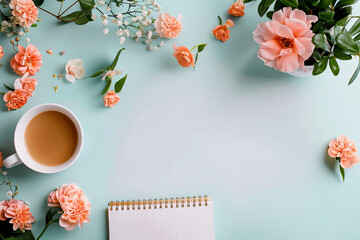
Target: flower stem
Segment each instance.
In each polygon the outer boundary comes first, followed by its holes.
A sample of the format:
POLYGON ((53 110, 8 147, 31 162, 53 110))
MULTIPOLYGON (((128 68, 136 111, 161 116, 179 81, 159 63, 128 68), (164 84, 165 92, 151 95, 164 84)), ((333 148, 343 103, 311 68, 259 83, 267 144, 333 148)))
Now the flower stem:
POLYGON ((39 240, 43 235, 46 231, 47 229, 52 223, 59 222, 59 219, 56 219, 52 220, 48 222, 39 236, 36 240, 39 240))
POLYGON ((60 17, 72 7, 78 2, 78 0, 76 1, 70 6, 62 12, 59 16, 60 17))
POLYGON ((1 240, 7 240, 1 235, 0 233, 1 240))

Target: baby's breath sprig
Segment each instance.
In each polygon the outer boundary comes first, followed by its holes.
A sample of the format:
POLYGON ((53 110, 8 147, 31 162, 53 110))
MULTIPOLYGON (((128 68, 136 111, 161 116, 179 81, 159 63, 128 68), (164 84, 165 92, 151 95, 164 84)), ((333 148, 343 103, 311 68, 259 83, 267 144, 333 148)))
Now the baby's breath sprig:
POLYGON ((9 175, 8 172, 1 167, 0 169, 0 173, 1 177, 0 186, 5 185, 9 187, 9 191, 6 193, 9 198, 15 198, 15 196, 19 194, 19 189, 21 188, 17 185, 13 185, 12 183, 9 175))

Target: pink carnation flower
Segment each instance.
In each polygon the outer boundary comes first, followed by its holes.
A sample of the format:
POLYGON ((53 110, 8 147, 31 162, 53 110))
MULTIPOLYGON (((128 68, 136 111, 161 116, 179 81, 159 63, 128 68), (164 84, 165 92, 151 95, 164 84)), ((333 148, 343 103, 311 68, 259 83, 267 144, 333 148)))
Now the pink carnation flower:
POLYGON ((17 89, 13 92, 14 91, 9 91, 3 96, 3 100, 7 103, 6 106, 8 107, 8 111, 12 110, 16 110, 23 107, 27 102, 28 97, 27 99, 28 93, 23 89, 17 89))
POLYGON ((110 91, 105 95, 103 99, 104 103, 104 105, 111 108, 115 106, 118 102, 120 99, 120 98, 115 92, 111 90, 112 91, 110 91))
POLYGON ((344 169, 348 168, 352 168, 355 164, 359 163, 360 159, 356 153, 357 149, 354 142, 345 136, 341 135, 335 140, 331 140, 329 144, 329 147, 328 152, 329 156, 339 158, 340 160, 340 164, 344 169))
POLYGON ((12 10, 12 15, 14 16, 15 22, 24 28, 28 28, 33 24, 36 22, 38 15, 38 10, 32 0, 10 0, 12 1, 8 4, 12 10))
POLYGON ((14 85, 15 89, 23 89, 27 94, 27 99, 28 99, 32 96, 37 84, 39 84, 38 83, 37 79, 33 78, 29 78, 27 73, 21 78, 15 80, 14 85))
POLYGON ((72 183, 68 185, 63 185, 55 191, 51 192, 48 197, 48 206, 53 207, 59 207, 62 209, 63 213, 60 219, 59 224, 67 230, 69 231, 75 229, 76 226, 82 227, 83 223, 90 222, 89 218, 90 214, 91 207, 90 203, 83 192, 77 185, 72 183))
POLYGON ((27 73, 29 73, 29 75, 35 75, 35 73, 39 71, 41 66, 42 66, 42 56, 41 54, 35 46, 31 44, 29 44, 25 49, 24 47, 19 45, 18 48, 19 52, 12 58, 10 64, 11 66, 18 75, 22 76, 26 74, 27 73))
POLYGON ((0 44, 0 60, 4 55, 3 48, 0 44))
POLYGON ((273 14, 272 21, 258 24, 257 28, 253 33, 253 37, 256 42, 260 44, 260 47, 258 51, 258 57, 264 61, 265 65, 272 67, 278 71, 287 72, 292 72, 299 68, 303 68, 305 71, 304 63, 312 54, 315 46, 312 42, 312 38, 314 34, 310 29, 312 23, 318 20, 317 16, 311 15, 307 15, 302 10, 296 9, 293 10, 289 7, 284 7, 283 9, 278 11, 273 14))
POLYGON ((182 16, 180 13, 177 18, 171 16, 167 13, 162 13, 157 16, 154 23, 156 31, 159 35, 159 36, 163 38, 167 38, 171 39, 177 37, 180 33, 183 27, 182 22, 182 16))
MULTIPOLYGON (((23 201, 19 200, 11 199, 5 204, 3 203, 4 214, 3 215, 8 219, 10 219, 9 223, 13 224, 13 230, 16 231, 17 229, 24 230, 31 230, 32 228, 32 223, 35 223, 35 219, 30 211, 29 206, 24 203, 23 201)), ((0 211, 0 218, 2 214, 0 209, 0 211)))

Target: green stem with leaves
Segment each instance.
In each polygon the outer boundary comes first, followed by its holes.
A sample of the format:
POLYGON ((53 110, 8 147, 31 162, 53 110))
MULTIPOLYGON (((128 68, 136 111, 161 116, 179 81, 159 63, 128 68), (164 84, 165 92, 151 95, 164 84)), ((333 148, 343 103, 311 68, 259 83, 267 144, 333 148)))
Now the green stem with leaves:
POLYGON ((36 240, 39 240, 43 235, 51 224, 54 223, 60 222, 59 221, 59 219, 55 219, 50 221, 45 225, 45 226, 43 230, 39 236, 36 240))
POLYGON ((1 240, 7 240, 1 235, 0 233, 1 240))

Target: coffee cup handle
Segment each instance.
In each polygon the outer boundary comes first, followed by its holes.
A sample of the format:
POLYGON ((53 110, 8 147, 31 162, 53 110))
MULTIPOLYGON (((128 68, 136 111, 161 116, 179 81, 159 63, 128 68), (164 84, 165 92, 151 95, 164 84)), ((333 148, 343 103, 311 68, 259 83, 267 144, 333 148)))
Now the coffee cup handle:
POLYGON ((22 162, 16 153, 15 153, 4 160, 4 166, 7 168, 11 168, 16 166, 22 163, 22 162))

